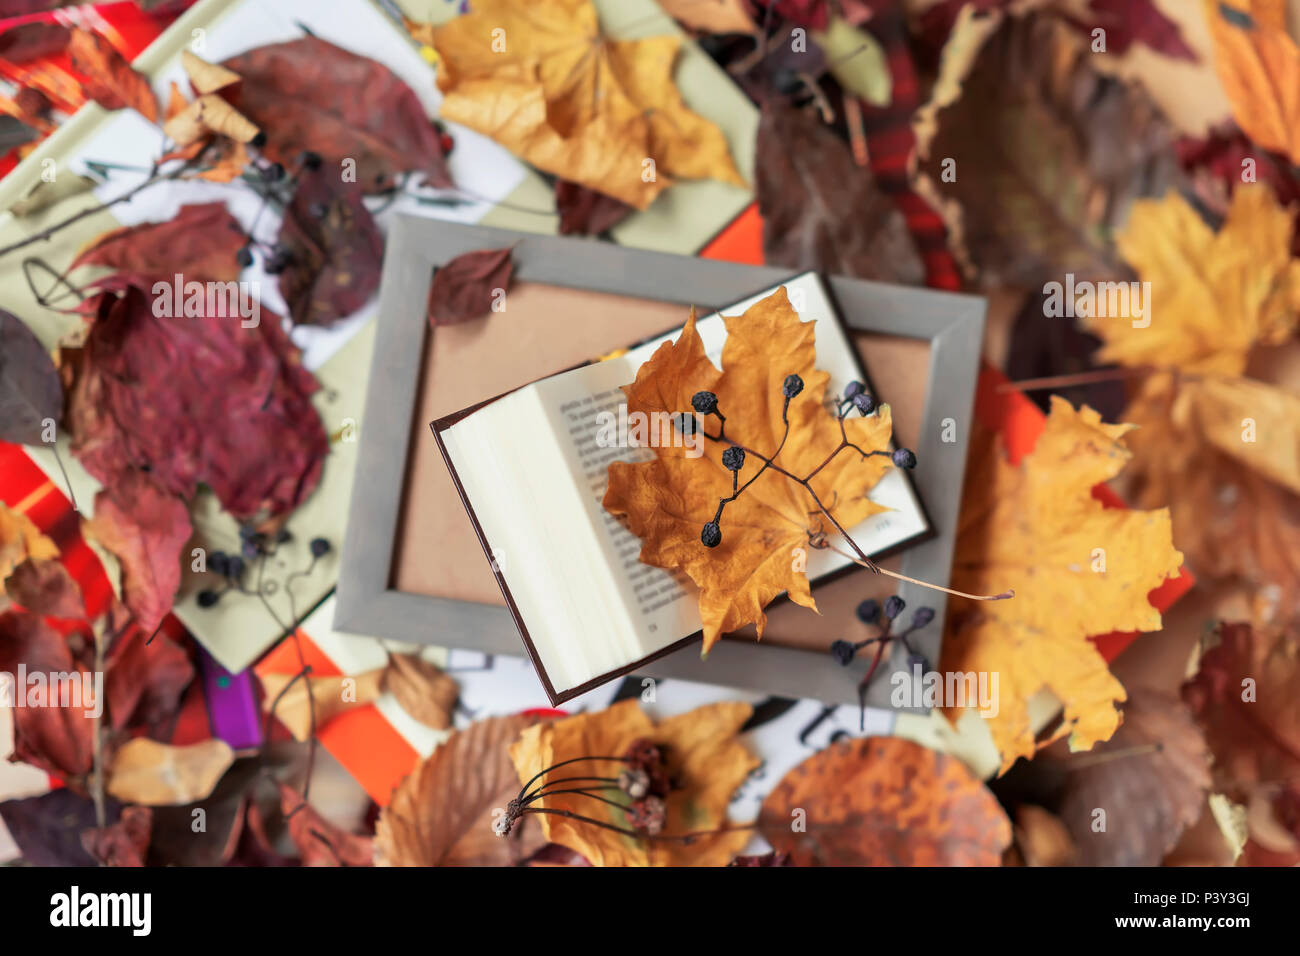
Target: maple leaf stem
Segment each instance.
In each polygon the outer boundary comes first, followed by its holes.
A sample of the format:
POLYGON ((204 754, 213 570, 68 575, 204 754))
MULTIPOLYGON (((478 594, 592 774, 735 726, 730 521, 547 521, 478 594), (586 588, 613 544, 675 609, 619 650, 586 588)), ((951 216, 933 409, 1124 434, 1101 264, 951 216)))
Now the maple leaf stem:
MULTIPOLYGON (((882 574, 929 589, 972 600, 985 601, 1006 600, 1014 597, 1014 590, 1010 589, 995 595, 978 595, 926 582, 892 570, 875 565, 863 565, 868 566, 882 574)), ((862 561, 828 543, 826 546, 840 554, 853 560, 860 565, 862 561)))

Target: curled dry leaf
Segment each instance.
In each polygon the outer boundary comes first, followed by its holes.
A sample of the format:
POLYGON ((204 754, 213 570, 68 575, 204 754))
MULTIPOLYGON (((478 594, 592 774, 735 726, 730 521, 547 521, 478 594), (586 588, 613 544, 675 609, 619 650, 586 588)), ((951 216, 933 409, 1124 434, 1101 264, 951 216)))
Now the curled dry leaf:
POLYGON ((522 861, 546 843, 537 820, 527 815, 518 821, 508 836, 497 836, 493 827, 499 814, 518 793, 519 781, 508 749, 522 731, 537 719, 523 715, 482 719, 447 738, 400 783, 378 820, 375 838, 376 865, 413 866, 511 865, 522 861))
POLYGON ((41 443, 46 421, 59 422, 63 412, 63 389, 50 354, 25 324, 7 311, 0 309, 0 440, 19 444, 36 445, 41 443))
POLYGON ((438 137, 418 99, 408 86, 382 63, 354 54, 311 35, 287 42, 258 47, 222 63, 242 79, 232 104, 268 135, 262 153, 290 168, 302 150, 316 151, 337 175, 351 167, 356 181, 366 193, 382 192, 396 186, 401 172, 421 172, 427 185, 442 188, 453 187, 438 137))
POLYGON ((220 135, 242 144, 250 143, 260 132, 260 128, 237 110, 226 100, 215 94, 205 94, 192 101, 181 110, 168 118, 164 125, 164 133, 179 146, 184 147, 195 143, 210 134, 220 135))
POLYGON ((994 797, 960 760, 897 737, 874 737, 839 741, 805 760, 787 774, 763 802, 757 830, 777 851, 789 854, 796 866, 824 865, 913 866, 997 866, 1012 837, 1011 824, 994 797))
POLYGON ((763 220, 764 261, 801 270, 813 269, 831 274, 915 284, 924 281, 924 269, 901 213, 893 200, 879 189, 870 171, 856 165, 847 145, 813 113, 797 109, 775 97, 763 103, 757 141, 757 197, 763 220))
POLYGON ((513 246, 502 249, 472 251, 458 256, 434 270, 428 295, 427 308, 429 320, 432 326, 456 324, 489 314, 508 288, 514 271, 513 246))
POLYGON ((125 742, 115 753, 107 774, 106 792, 124 802, 148 806, 189 804, 204 800, 210 795, 222 776, 234 761, 234 754, 227 742, 215 738, 184 746, 168 745, 141 736, 125 742))
POLYGON ((158 486, 151 475, 134 469, 115 474, 113 483, 98 491, 95 499, 94 516, 83 525, 87 533, 118 559, 121 565, 123 600, 141 628, 152 633, 171 610, 181 577, 181 551, 193 532, 189 513, 184 503, 158 486))
POLYGON ((50 706, 52 689, 49 685, 13 686, 13 694, 26 694, 26 706, 13 708, 14 741, 12 758, 59 776, 78 778, 91 771, 93 757, 92 716, 95 704, 93 675, 73 658, 67 640, 37 616, 24 612, 8 611, 0 615, 0 674, 17 675, 21 664, 28 674, 63 674, 72 676, 52 690, 61 696, 66 690, 68 706, 50 706))
POLYGON ((939 100, 918 112, 919 172, 936 198, 959 256, 986 284, 1011 283, 1039 286, 1068 272, 1095 280, 1129 278, 1109 247, 1110 232, 1122 224, 1134 199, 1162 192, 1177 179, 1177 166, 1170 148, 1174 132, 1142 88, 1118 83, 1094 70, 1091 52, 1063 22, 1041 15, 1007 19, 986 39, 988 21, 966 15, 960 19, 953 43, 966 43, 965 56, 946 56, 935 90, 939 100), (927 116, 938 125, 927 129, 927 116))
MULTIPOLYGON (((654 724, 633 700, 619 702, 606 710, 536 725, 525 729, 510 751, 520 782, 527 784, 543 771, 571 758, 623 755, 635 741, 646 740, 662 749, 673 786, 667 797, 663 835, 717 830, 726 823, 726 809, 735 790, 759 763, 735 737, 753 712, 748 703, 726 702, 705 706, 654 724)), ((597 866, 669 866, 674 865, 723 866, 749 842, 748 830, 730 830, 703 834, 691 840, 636 840, 617 832, 553 813, 539 814, 546 839, 569 847, 597 866)), ((563 810, 625 829, 631 828, 625 810, 579 794, 559 794, 530 801, 529 807, 563 810)), ((620 761, 597 760, 570 764, 548 772, 530 785, 530 792, 574 775, 615 777, 625 765, 620 761)), ((619 792, 607 792, 618 803, 619 792)))
POLYGON ((1066 775, 1063 797, 1058 813, 1079 847, 1078 863, 1085 866, 1158 866, 1192 824, 1199 820, 1211 782, 1206 742, 1186 707, 1174 697, 1154 690, 1134 689, 1125 705, 1123 723, 1109 741, 1098 744, 1090 754, 1079 754, 1059 762, 1066 775), (1106 811, 1105 829, 1099 831, 1096 826, 1098 808, 1106 811))
POLYGON ((1258 784, 1300 784, 1300 699, 1294 691, 1300 681, 1300 640, 1294 629, 1267 631, 1253 629, 1249 624, 1222 622, 1215 631, 1217 643, 1202 655, 1196 675, 1184 684, 1182 694, 1203 729, 1213 754, 1216 789, 1243 803, 1247 802, 1258 784))
POLYGON ((122 272, 171 280, 178 272, 186 280, 237 280, 241 270, 235 255, 248 240, 242 228, 221 202, 182 205, 174 219, 120 228, 101 235, 79 253, 69 268, 87 265, 104 266, 122 272))
POLYGON ((1263 182, 1236 187, 1223 225, 1217 232, 1206 225, 1194 208, 1175 191, 1161 199, 1138 202, 1117 242, 1123 257, 1151 289, 1141 318, 1122 310, 1086 322, 1106 343, 1099 356, 1102 360, 1130 366, 1149 364, 1205 374, 1236 376, 1243 374, 1251 348, 1259 344, 1277 344, 1295 332, 1300 308, 1300 262, 1290 256, 1294 214, 1279 205, 1270 186, 1263 182))
POLYGON ((151 281, 123 273, 103 282, 85 306, 91 325, 82 347, 62 350, 60 361, 69 390, 67 424, 73 436, 72 450, 95 478, 111 486, 123 470, 148 467, 150 478, 171 495, 190 498, 200 482, 210 487, 226 510, 239 520, 279 516, 298 506, 317 485, 329 445, 325 430, 309 396, 319 387, 275 317, 262 309, 253 327, 223 298, 213 306, 187 296, 174 297, 172 283, 150 287, 151 281), (174 374, 177 366, 185 366, 186 375, 174 374))
POLYGON ((81 28, 73 28, 67 49, 74 70, 85 77, 83 88, 87 96, 106 109, 113 110, 129 107, 134 109, 150 122, 156 122, 158 118, 158 104, 148 80, 134 70, 130 64, 103 35, 81 28))
POLYGON ((123 808, 120 818, 114 823, 103 828, 93 828, 82 831, 81 841, 85 851, 104 866, 115 867, 145 867, 152 831, 152 810, 147 807, 132 806, 123 808))
POLYGON ((304 866, 371 866, 373 857, 373 842, 371 838, 351 834, 326 820, 304 800, 300 792, 281 782, 281 810, 287 819, 290 838, 301 853, 304 866))
POLYGON ((80 587, 58 560, 29 558, 16 566, 4 582, 5 590, 11 600, 34 614, 68 619, 85 617, 85 609, 80 587))
POLYGON ((262 709, 269 713, 273 706, 276 718, 288 729, 295 739, 304 742, 311 738, 313 700, 315 705, 315 725, 317 730, 338 715, 373 702, 382 693, 383 669, 377 669, 357 675, 344 676, 300 677, 296 679, 294 674, 261 674, 263 693, 262 709))
POLYGON ((382 673, 382 689, 394 695, 401 706, 410 716, 430 728, 440 730, 450 728, 460 689, 455 680, 437 666, 415 655, 390 654, 387 666, 382 673))
POLYGON ((181 64, 184 69, 194 91, 201 96, 224 90, 239 83, 240 79, 239 75, 224 66, 208 62, 187 49, 181 52, 181 64))
POLYGON ((722 132, 714 124, 687 109, 672 79, 681 40, 675 35, 613 42, 602 34, 596 9, 588 0, 481 0, 468 12, 435 29, 432 38, 439 57, 438 84, 444 95, 440 116, 487 135, 538 168, 608 194, 642 210, 675 178, 712 178, 743 185, 722 132), (655 176, 645 176, 646 160, 653 160, 655 176), (500 30, 508 39, 503 48, 500 30))
POLYGON ((25 515, 11 508, 0 500, 0 581, 8 578, 17 566, 30 559, 45 560, 57 558, 59 551, 57 546, 25 515))
POLYGON ((1158 631, 1162 620, 1147 594, 1179 571, 1183 557, 1172 545, 1169 512, 1108 509, 1090 494, 1093 487, 1116 476, 1131 456, 1122 438, 1132 425, 1105 425, 1090 407, 1077 410, 1055 395, 1046 424, 1032 452, 1014 467, 1003 458, 989 433, 977 435, 967 473, 951 586, 972 593, 986 593, 1009 584, 1016 592, 1015 600, 954 604, 943 643, 940 672, 1000 674, 998 712, 987 719, 1006 771, 1018 757, 1032 757, 1036 749, 1028 712, 1028 700, 1045 687, 1064 704, 1064 725, 1074 749, 1085 750, 1113 735, 1120 722, 1117 705, 1126 695, 1088 636, 1116 631, 1158 631))
POLYGON ((328 326, 360 309, 378 290, 383 257, 383 238, 374 219, 364 203, 359 185, 338 180, 336 173, 323 167, 315 171, 304 171, 283 219, 278 242, 289 251, 288 263, 280 276, 280 290, 295 323, 328 326))
MULTIPOLYGON (((704 441, 704 455, 694 458, 683 442, 657 442, 653 461, 611 464, 604 506, 642 539, 641 562, 686 573, 698 587, 706 653, 723 634, 754 622, 761 639, 767 617, 762 609, 783 591, 800 606, 817 609, 805 573, 793 567, 789 555, 825 529, 816 503, 801 485, 769 469, 758 475, 761 464, 750 456, 737 476, 741 485, 758 476, 742 495, 727 506, 720 545, 711 549, 700 543, 701 528, 714 517, 720 499, 732 495, 733 473, 722 464, 723 442, 704 441)), ((823 405, 829 375, 815 367, 814 321, 802 322, 782 287, 738 316, 725 317, 727 333, 720 372, 708 358, 692 315, 676 342, 664 343, 638 371, 635 382, 624 387, 629 413, 642 413, 650 422, 691 410, 691 396, 702 389, 715 392, 730 440, 766 455, 781 449, 777 463, 795 475, 811 474, 841 442, 840 422, 823 405), (783 446, 781 385, 790 373, 801 376, 805 388, 789 405, 789 432, 783 446)), ((831 506, 837 521, 847 529, 886 509, 866 496, 891 465, 887 455, 864 458, 847 449, 818 472, 811 483, 821 501, 831 506)), ((893 432, 890 407, 882 404, 871 416, 845 419, 847 438, 866 452, 887 449, 893 432)))
POLYGON ((1261 147, 1287 154, 1293 162, 1300 163, 1300 103, 1291 93, 1300 79, 1300 48, 1288 32, 1286 5, 1273 0, 1201 0, 1213 43, 1215 64, 1238 125, 1261 147))

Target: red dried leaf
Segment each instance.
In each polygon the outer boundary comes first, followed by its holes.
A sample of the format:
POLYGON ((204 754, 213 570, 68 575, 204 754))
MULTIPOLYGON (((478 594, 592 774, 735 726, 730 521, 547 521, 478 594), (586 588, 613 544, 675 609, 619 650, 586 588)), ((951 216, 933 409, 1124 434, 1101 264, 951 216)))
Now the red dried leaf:
POLYGON ((152 828, 152 811, 147 807, 128 806, 122 810, 121 818, 115 823, 105 827, 84 830, 81 835, 82 847, 93 857, 103 865, 113 867, 143 867, 148 852, 152 828))
POLYGON ((432 326, 456 324, 485 315, 491 310, 500 290, 508 288, 513 272, 512 247, 495 250, 480 250, 463 254, 435 269, 428 295, 427 310, 429 320, 432 326))
POLYGON ((78 584, 58 560, 36 559, 30 557, 16 567, 4 583, 6 591, 11 600, 37 615, 69 619, 79 619, 85 616, 84 600, 78 584))
POLYGON ((63 389, 50 354, 26 325, 11 314, 0 308, 0 441, 36 445, 42 442, 43 422, 47 419, 60 420, 63 408, 63 389))
POLYGON ((188 509, 181 500, 158 486, 151 476, 134 469, 124 469, 113 476, 113 481, 96 494, 94 516, 86 525, 87 531, 121 562, 123 598, 140 627, 151 633, 171 609, 181 576, 180 553, 192 532, 188 509))
POLYGON ((378 289, 383 257, 383 239, 373 217, 364 204, 358 184, 341 182, 335 171, 322 168, 301 175, 293 200, 286 211, 278 241, 289 250, 290 259, 280 278, 280 290, 295 323, 327 326, 361 308, 378 289))
POLYGON ((67 47, 73 69, 85 77, 82 86, 86 96, 106 109, 113 110, 129 107, 134 109, 151 122, 157 122, 159 112, 158 103, 148 80, 134 70, 130 64, 104 36, 78 27, 73 30, 67 47))
POLYGON ((105 233, 78 254, 71 268, 83 265, 99 265, 142 276, 156 276, 171 280, 175 274, 181 274, 185 280, 207 280, 232 281, 238 279, 241 269, 235 256, 247 240, 243 228, 220 201, 182 206, 175 219, 122 228, 105 233))
POLYGON ((139 626, 133 626, 110 647, 105 657, 105 694, 111 723, 114 728, 143 727, 154 737, 159 737, 175 717, 183 694, 194 678, 195 670, 186 651, 161 631, 156 634, 139 626))
POLYGON ((612 197, 568 180, 557 179, 555 186, 555 197, 556 209, 560 216, 559 231, 561 235, 599 235, 620 222, 633 211, 634 207, 612 197))
POLYGON ((263 153, 287 166, 294 163, 301 150, 315 151, 338 175, 347 159, 354 163, 355 180, 367 194, 393 188, 400 172, 419 171, 429 185, 442 188, 452 187, 439 139, 417 97, 405 83, 382 64, 311 36, 253 49, 221 64, 241 76, 243 83, 232 103, 268 135, 263 153))
POLYGON ((40 90, 33 87, 24 86, 15 95, 13 101, 23 119, 38 124, 48 118, 52 105, 50 99, 40 90))
POLYGON ((82 348, 62 350, 60 361, 69 385, 67 424, 74 438, 73 450, 93 476, 108 486, 130 467, 148 467, 151 478, 172 495, 188 499, 201 481, 213 490, 224 508, 240 520, 284 514, 296 507, 317 486, 329 440, 309 397, 318 387, 274 315, 263 311, 255 327, 247 327, 239 315, 167 317, 169 304, 149 290, 148 280, 119 275, 86 304, 92 325, 82 348))
POLYGON ((371 838, 350 834, 326 820, 304 800, 300 793, 288 785, 281 783, 281 808, 288 820, 289 835, 302 856, 303 864, 307 866, 372 866, 373 842, 371 838))
MULTIPOLYGON (((0 615, 0 671, 15 678, 13 691, 16 702, 20 696, 26 705, 12 708, 14 724, 14 750, 12 758, 57 775, 75 777, 89 773, 93 763, 92 718, 85 713, 93 708, 93 700, 82 699, 81 694, 94 686, 89 673, 74 660, 66 639, 32 613, 10 611, 0 615), (70 675, 79 682, 77 698, 68 697, 69 706, 49 706, 51 674, 70 675), (29 693, 37 690, 36 685, 24 686, 16 681, 20 663, 26 675, 44 674, 45 706, 33 706, 29 693)), ((71 684, 60 681, 60 688, 67 687, 71 696, 71 684)))
POLYGON ((1184 40, 1177 24, 1165 17, 1152 0, 1091 0, 1091 16, 1084 20, 1069 19, 1079 31, 1091 38, 1094 29, 1105 29, 1106 53, 1122 55, 1136 42, 1168 57, 1196 62, 1199 58, 1184 40))
POLYGON ((69 43, 71 31, 64 25, 47 21, 34 21, 18 25, 0 35, 0 58, 13 64, 20 65, 61 52, 69 43))

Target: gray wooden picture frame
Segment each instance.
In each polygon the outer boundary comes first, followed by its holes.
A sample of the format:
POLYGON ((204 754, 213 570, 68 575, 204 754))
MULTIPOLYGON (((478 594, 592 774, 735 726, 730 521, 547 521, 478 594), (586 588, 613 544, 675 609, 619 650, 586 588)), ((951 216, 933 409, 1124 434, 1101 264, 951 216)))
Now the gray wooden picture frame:
MULTIPOLYGON (((493 654, 526 656, 518 631, 506 607, 398 591, 391 586, 395 543, 402 514, 407 457, 413 432, 434 441, 427 428, 412 432, 427 339, 426 300, 432 268, 468 251, 514 245, 515 279, 700 307, 704 315, 797 275, 801 270, 751 266, 638 250, 598 241, 545 236, 403 216, 393 223, 384 263, 375 350, 360 433, 360 448, 341 560, 334 629, 407 642, 469 648, 493 654)), ((951 569, 985 317, 983 298, 839 277, 824 278, 849 329, 929 341, 930 365, 920 435, 915 450, 921 465, 912 475, 936 534, 901 553, 901 573, 927 581, 946 584, 951 569)), ((684 679, 834 703, 857 703, 856 686, 868 663, 859 659, 848 669, 832 665, 827 654, 757 643, 723 640, 703 662, 691 646, 649 664, 637 674, 684 679)), ((909 604, 923 602, 935 608, 937 618, 912 643, 936 663, 946 609, 945 595, 902 582, 898 592, 909 604)), ((872 682, 867 704, 889 708, 890 683, 879 676, 872 682)), ((906 651, 899 645, 880 675, 907 669, 906 651)))

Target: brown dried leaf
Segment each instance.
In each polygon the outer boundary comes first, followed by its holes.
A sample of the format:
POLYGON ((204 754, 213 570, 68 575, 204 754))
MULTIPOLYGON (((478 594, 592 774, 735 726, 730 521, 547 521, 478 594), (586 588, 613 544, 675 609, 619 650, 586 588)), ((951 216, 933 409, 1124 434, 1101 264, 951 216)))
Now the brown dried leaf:
POLYGON ((287 819, 290 837, 300 852, 304 866, 372 866, 374 847, 371 838, 348 833, 326 820, 313 808, 304 801, 300 793, 288 785, 280 783, 281 809, 287 819))
POLYGON ((1012 837, 1011 824, 993 796, 960 760, 899 737, 874 737, 840 741, 810 757, 789 772, 763 802, 757 830, 777 851, 788 853, 797 866, 826 865, 997 866, 1012 837))
POLYGON ((427 310, 429 320, 432 326, 456 324, 486 315, 509 286, 514 268, 512 255, 513 247, 494 250, 481 250, 465 253, 438 267, 434 271, 428 295, 427 310))
POLYGON ((132 806, 124 808, 118 821, 103 828, 93 828, 82 831, 81 841, 85 851, 106 867, 144 867, 152 833, 152 810, 147 807, 132 806))
POLYGON ((133 108, 151 122, 158 122, 158 103, 148 80, 134 70, 130 64, 103 35, 80 28, 73 28, 68 45, 68 52, 73 69, 86 77, 83 88, 87 96, 106 109, 113 110, 128 107, 133 108))
POLYGON ((451 735, 398 786, 376 825, 375 860, 377 865, 418 866, 510 865, 523 860, 546 843, 538 823, 527 815, 518 821, 508 836, 498 836, 492 827, 499 813, 518 794, 519 782, 508 748, 535 719, 524 715, 487 718, 451 735))
POLYGON ((561 235, 600 235, 620 222, 634 211, 633 207, 615 198, 582 185, 558 177, 555 183, 555 205, 560 218, 558 230, 561 235))
POLYGON ((1078 851, 1068 829, 1059 817, 1040 807, 1030 804, 1023 804, 1016 810, 1015 843, 1026 866, 1035 867, 1072 866, 1077 859, 1078 851))
POLYGON ((201 96, 167 119, 164 125, 164 133, 180 147, 188 146, 211 134, 223 135, 241 144, 248 144, 260 133, 260 128, 220 96, 210 93, 201 96))
POLYGON ((410 716, 430 728, 440 730, 452 726, 452 717, 459 694, 458 684, 439 667, 415 655, 390 654, 387 666, 382 673, 382 689, 394 695, 401 706, 410 716))
POLYGON ((178 272, 187 280, 237 281, 241 270, 235 255, 248 240, 242 228, 222 202, 183 205, 174 219, 120 228, 101 235, 79 253, 69 269, 84 265, 105 266, 119 271, 153 277, 164 277, 169 280, 178 272))
POLYGON ((11 600, 37 615, 64 618, 82 618, 86 614, 80 586, 61 563, 56 560, 29 557, 15 568, 8 578, 4 580, 5 590, 11 600))
POLYGON ((241 78, 232 71, 221 65, 207 62, 187 49, 181 52, 181 63, 193 88, 200 96, 214 93, 239 83, 241 78))

